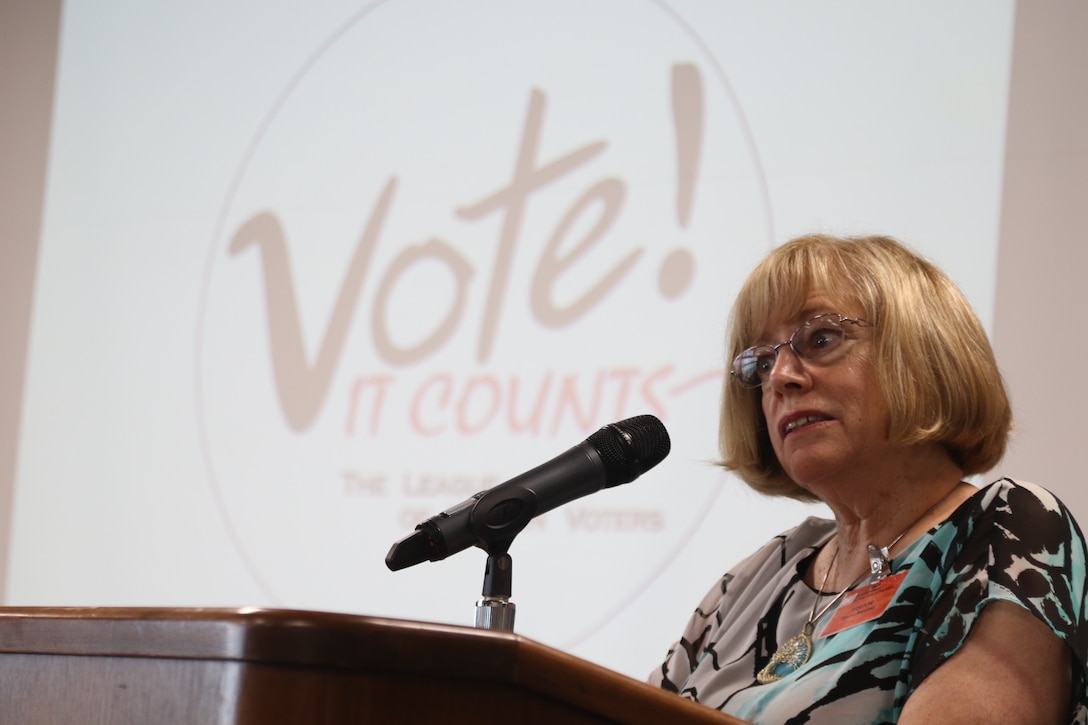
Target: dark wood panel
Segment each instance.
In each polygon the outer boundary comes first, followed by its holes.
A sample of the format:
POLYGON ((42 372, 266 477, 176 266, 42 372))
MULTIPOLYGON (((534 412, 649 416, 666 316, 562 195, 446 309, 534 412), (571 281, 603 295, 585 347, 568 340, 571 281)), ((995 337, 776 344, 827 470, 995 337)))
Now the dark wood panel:
POLYGON ((330 613, 264 609, 0 608, 0 723, 116 723, 276 725, 280 723, 395 723, 416 722, 475 723, 483 719, 522 723, 627 723, 634 725, 665 723, 736 723, 740 721, 522 637, 462 627, 330 613))

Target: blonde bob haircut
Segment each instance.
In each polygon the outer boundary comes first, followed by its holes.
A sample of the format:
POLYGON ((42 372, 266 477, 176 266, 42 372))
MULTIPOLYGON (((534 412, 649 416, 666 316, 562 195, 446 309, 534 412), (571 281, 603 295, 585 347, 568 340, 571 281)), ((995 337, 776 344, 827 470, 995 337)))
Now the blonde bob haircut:
MULTIPOLYGON (((727 361, 759 341, 770 323, 799 314, 812 294, 819 294, 844 307, 831 311, 858 316, 872 324, 874 369, 888 409, 887 436, 891 444, 906 446, 934 442, 942 444, 966 475, 988 471, 1003 457, 1011 427, 1011 410, 1005 386, 984 329, 962 293, 944 273, 893 238, 880 236, 845 238, 812 234, 794 239, 773 250, 751 273, 738 294, 731 314, 727 361)), ((773 452, 761 404, 761 388, 746 389, 725 375, 720 414, 719 442, 722 468, 732 471, 760 493, 809 501, 817 499, 787 476, 773 452)))

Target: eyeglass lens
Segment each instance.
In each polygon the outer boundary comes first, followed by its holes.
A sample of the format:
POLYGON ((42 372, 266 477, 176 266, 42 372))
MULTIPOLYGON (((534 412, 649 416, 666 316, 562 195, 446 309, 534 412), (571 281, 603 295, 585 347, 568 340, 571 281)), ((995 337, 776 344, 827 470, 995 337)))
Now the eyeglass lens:
POLYGON ((797 328, 788 340, 775 346, 761 345, 750 348, 741 353, 733 362, 732 373, 745 387, 759 387, 767 378, 774 367, 780 347, 788 344, 801 359, 815 360, 829 353, 838 347, 845 335, 843 325, 845 318, 836 313, 828 313, 810 319, 797 328))

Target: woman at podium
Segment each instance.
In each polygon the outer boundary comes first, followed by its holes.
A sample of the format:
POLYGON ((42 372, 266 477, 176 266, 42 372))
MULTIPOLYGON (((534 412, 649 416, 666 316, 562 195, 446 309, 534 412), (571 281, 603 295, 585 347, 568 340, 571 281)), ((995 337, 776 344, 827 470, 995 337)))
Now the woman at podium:
MULTIPOLYGON (((720 429, 721 465, 761 493, 827 504, 833 518, 809 518, 763 545, 714 583, 650 682, 752 723, 1055 723, 1088 723, 1085 539, 1069 511, 1047 489, 1004 477, 977 488, 964 479, 991 470, 1003 456, 1011 424, 1010 404, 985 331, 959 290, 941 271, 897 241, 885 237, 839 238, 815 235, 792 240, 771 253, 748 277, 733 306, 729 342, 732 365, 722 396, 720 429)), ((1025 330, 1024 344, 1040 346, 1040 374, 1050 374, 1059 397, 1064 369, 1061 343, 1043 344, 1025 330)))

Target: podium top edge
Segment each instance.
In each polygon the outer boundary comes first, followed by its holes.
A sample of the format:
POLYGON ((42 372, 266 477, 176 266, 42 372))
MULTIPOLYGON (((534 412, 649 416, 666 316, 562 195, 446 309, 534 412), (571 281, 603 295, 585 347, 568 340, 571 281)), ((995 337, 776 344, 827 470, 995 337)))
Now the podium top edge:
POLYGON ((436 678, 477 681, 529 690, 607 714, 622 706, 625 714, 619 722, 736 723, 740 721, 711 709, 513 633, 498 632, 455 625, 319 611, 258 608, 36 607, 0 607, 0 657, 34 656, 171 659, 213 661, 233 666, 310 667, 426 680, 436 678))

